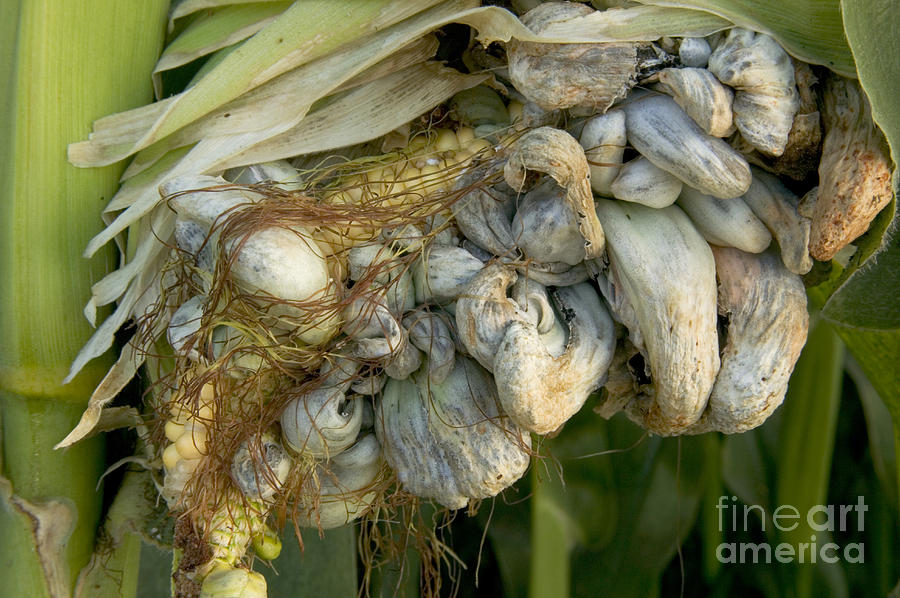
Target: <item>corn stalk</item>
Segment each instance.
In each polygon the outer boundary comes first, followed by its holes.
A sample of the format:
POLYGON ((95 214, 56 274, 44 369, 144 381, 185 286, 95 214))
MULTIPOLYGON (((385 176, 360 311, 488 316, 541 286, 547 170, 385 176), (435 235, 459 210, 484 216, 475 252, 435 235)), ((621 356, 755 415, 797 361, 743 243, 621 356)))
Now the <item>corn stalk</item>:
POLYGON ((58 0, 20 0, 0 4, 0 75, 2 79, 0 133, 0 237, 3 241, 0 263, 7 280, 0 288, 0 333, 5 342, 0 353, 0 406, 2 417, 2 476, 0 486, 4 507, 0 512, 0 561, 10 577, 4 583, 22 596, 69 596, 78 573, 92 554, 103 498, 96 485, 104 467, 104 442, 98 437, 63 452, 51 450, 78 420, 92 392, 111 361, 99 359, 67 385, 61 383, 74 356, 91 332, 80 311, 91 284, 114 266, 111 250, 89 261, 76 258, 100 226, 97 211, 115 191, 122 164, 86 171, 67 164, 65 146, 87 135, 92 121, 105 114, 141 104, 150 99, 150 73, 160 48, 168 2, 161 0, 132 3, 102 0, 75 3, 58 0))

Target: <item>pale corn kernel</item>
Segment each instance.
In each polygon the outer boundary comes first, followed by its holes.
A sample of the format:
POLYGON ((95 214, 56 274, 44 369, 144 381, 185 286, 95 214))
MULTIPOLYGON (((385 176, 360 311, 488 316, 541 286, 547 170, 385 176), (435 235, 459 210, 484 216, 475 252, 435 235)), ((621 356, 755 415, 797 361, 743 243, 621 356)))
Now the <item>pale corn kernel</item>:
POLYGON ((163 452, 162 459, 166 470, 174 470, 181 457, 174 444, 168 444, 163 452))
POLYGON ((178 452, 184 459, 191 459, 198 458, 206 453, 207 434, 205 426, 195 423, 190 427, 186 427, 185 432, 175 443, 178 452))
POLYGON ((459 144, 460 148, 464 148, 473 140, 475 136, 473 128, 469 127, 460 127, 456 132, 457 139, 459 144))
POLYGON ((423 188, 426 195, 448 190, 449 184, 445 170, 441 167, 437 165, 428 164, 421 169, 422 175, 423 188))
POLYGON ((410 140, 408 145, 407 150, 411 154, 417 153, 425 149, 428 145, 428 140, 427 136, 423 135, 419 135, 410 140))
POLYGON ((213 383, 207 382, 202 386, 200 393, 200 398, 203 403, 207 403, 213 400, 216 394, 215 389, 213 383))
POLYGON ((515 100, 511 100, 507 107, 507 111, 509 115, 510 122, 514 123, 521 119, 523 111, 524 105, 520 102, 515 100))
POLYGON ((168 420, 165 425, 164 429, 166 438, 171 442, 175 442, 184 432, 184 425, 173 420, 168 420))
POLYGON ((201 458, 184 458, 182 457, 179 461, 177 466, 179 470, 185 473, 193 473, 197 468, 201 462, 201 458))
POLYGON ((434 144, 434 151, 441 153, 448 152, 454 152, 460 149, 460 145, 456 133, 449 129, 439 129, 434 144))
POLYGON ((196 415, 196 419, 204 421, 211 421, 214 419, 215 411, 215 407, 214 403, 209 402, 201 405, 196 415))
POLYGON ((454 159, 448 166, 457 168, 466 166, 471 160, 474 157, 475 153, 466 147, 455 154, 454 159))
POLYGON ((489 151, 492 147, 491 143, 485 139, 481 138, 475 138, 466 145, 465 150, 472 152, 473 154, 482 151, 489 151))

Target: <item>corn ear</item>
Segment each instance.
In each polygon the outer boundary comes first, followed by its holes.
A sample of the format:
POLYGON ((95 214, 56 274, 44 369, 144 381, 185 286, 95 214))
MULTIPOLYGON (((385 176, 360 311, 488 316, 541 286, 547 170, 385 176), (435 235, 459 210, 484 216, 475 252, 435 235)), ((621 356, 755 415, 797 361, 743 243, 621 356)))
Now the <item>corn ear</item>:
POLYGON ((150 97, 149 73, 160 48, 168 3, 160 0, 126 4, 112 0, 73 3, 60 0, 18 1, 0 3, 0 90, 0 211, 0 235, 3 245, 0 260, 7 281, 0 287, 0 331, 4 342, 0 355, 0 407, 2 411, 3 464, 0 492, 5 508, 0 509, 0 550, 7 573, 5 584, 24 596, 69 596, 79 572, 91 555, 103 496, 95 488, 104 464, 102 440, 95 438, 62 454, 51 447, 70 430, 109 363, 109 359, 88 367, 67 386, 60 384, 74 355, 90 334, 90 327, 82 319, 80 305, 91 283, 114 265, 111 250, 88 262, 77 257, 88 240, 100 227, 96 211, 115 191, 121 166, 86 171, 66 163, 65 146, 89 132, 91 122, 103 114, 141 104, 150 97))

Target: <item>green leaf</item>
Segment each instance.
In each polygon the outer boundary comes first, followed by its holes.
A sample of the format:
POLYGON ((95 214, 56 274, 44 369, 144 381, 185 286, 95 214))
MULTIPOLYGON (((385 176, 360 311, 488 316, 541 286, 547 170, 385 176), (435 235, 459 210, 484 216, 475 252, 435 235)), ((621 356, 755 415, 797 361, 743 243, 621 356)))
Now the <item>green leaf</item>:
MULTIPOLYGON (((900 71, 900 62, 890 58, 900 55, 900 38, 896 35, 900 27, 900 5, 893 0, 842 0, 841 5, 846 35, 854 56, 860 84, 870 100, 873 118, 887 138, 895 166, 900 158, 900 103, 896 101, 900 71)), ((900 329, 900 305, 895 299, 900 293, 900 222, 895 215, 891 225, 878 244, 877 250, 860 268, 848 276, 846 282, 833 294, 822 312, 829 319, 867 328, 900 329)), ((898 178, 895 170, 894 182, 895 198, 898 190, 898 178)))
POLYGON ((324 536, 320 538, 315 529, 304 529, 302 553, 293 531, 285 531, 281 555, 272 562, 273 569, 260 568, 266 578, 268 586, 268 595, 272 598, 290 597, 295 598, 316 598, 326 596, 333 598, 353 598, 357 597, 356 550, 355 526, 349 525, 324 531, 324 536))
POLYGON ((822 316, 831 321, 858 328, 871 329, 900 329, 900 305, 896 300, 900 287, 900 220, 895 217, 896 201, 892 201, 876 218, 865 235, 857 241, 858 249, 848 265, 837 281, 837 288, 828 298, 822 309, 822 316))
MULTIPOLYGON (((776 485, 776 505, 794 507, 799 514, 796 527, 779 530, 781 540, 794 545, 797 551, 800 543, 808 543, 816 532, 808 525, 806 515, 812 507, 826 503, 840 398, 844 347, 829 326, 820 323, 813 327, 790 380, 784 404, 779 441, 779 455, 776 485)), ((807 598, 811 595, 813 569, 800 566, 793 576, 797 598, 807 598)))
MULTIPOLYGON (((806 62, 823 65, 844 76, 856 77, 853 57, 845 37, 841 17, 841 3, 837 0, 640 0, 646 4, 702 9, 728 19, 739 26, 766 33, 774 37, 792 55, 806 62)), ((889 4, 892 0, 882 0, 882 4, 889 4)), ((860 0, 861 5, 867 4, 866 0, 860 0)))
POLYGON ((291 3, 282 1, 280 2, 256 2, 229 6, 213 11, 190 24, 180 35, 167 46, 154 69, 155 74, 187 63, 195 59, 245 39, 258 31, 273 18, 282 13, 291 3))

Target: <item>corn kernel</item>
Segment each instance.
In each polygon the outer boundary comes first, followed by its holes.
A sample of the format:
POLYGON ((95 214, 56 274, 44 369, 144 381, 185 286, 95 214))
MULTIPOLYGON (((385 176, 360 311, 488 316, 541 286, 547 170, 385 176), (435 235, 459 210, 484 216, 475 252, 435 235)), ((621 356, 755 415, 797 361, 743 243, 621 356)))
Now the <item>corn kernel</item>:
POLYGON ((456 133, 449 129, 441 129, 437 132, 437 136, 434 145, 434 151, 439 153, 450 152, 454 152, 460 149, 460 145, 456 133))
POLYGON ((164 465, 167 470, 174 470, 181 457, 174 444, 169 444, 163 451, 162 459, 164 465))
POLYGON ((185 432, 175 443, 178 452, 184 459, 195 459, 205 454, 206 450, 207 435, 206 428, 200 424, 195 424, 189 428, 186 427, 185 432))
POLYGON ((514 123, 521 119, 524 107, 522 103, 518 101, 514 100, 509 103, 507 107, 508 115, 509 113, 510 122, 514 123))
POLYGON ((165 425, 164 429, 166 438, 170 441, 175 442, 184 432, 184 425, 173 420, 168 420, 165 425))
POLYGON ((462 148, 468 145, 474 138, 474 129, 470 127, 460 127, 456 132, 457 139, 460 147, 462 148))

